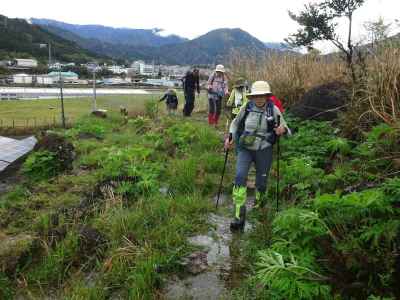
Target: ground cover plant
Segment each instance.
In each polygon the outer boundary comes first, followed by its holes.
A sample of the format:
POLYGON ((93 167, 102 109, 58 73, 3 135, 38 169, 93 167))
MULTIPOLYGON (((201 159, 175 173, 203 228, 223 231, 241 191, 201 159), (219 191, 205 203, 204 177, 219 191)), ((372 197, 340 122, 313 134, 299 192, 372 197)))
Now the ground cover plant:
POLYGON ((339 130, 332 130, 332 124, 327 122, 291 120, 296 132, 293 136, 282 141, 280 196, 281 211, 275 213, 275 202, 276 174, 273 170, 269 189, 270 203, 267 211, 254 213, 253 217, 257 225, 250 235, 246 250, 249 268, 253 275, 238 292, 237 298, 267 299, 398 299, 398 241, 400 229, 399 214, 399 180, 396 176, 399 171, 399 165, 395 163, 400 149, 398 142, 400 133, 396 129, 385 124, 378 125, 364 135, 362 141, 354 141, 341 137, 339 130))
POLYGON ((181 271, 180 259, 192 250, 186 239, 189 235, 207 230, 207 214, 214 208, 209 196, 215 189, 223 162, 220 138, 215 130, 200 122, 173 118, 141 115, 126 121, 120 115, 111 113, 107 119, 88 117, 81 118, 72 129, 53 131, 54 135, 71 144, 74 152, 71 168, 58 168, 60 162, 57 150, 50 147, 33 152, 23 164, 24 181, 0 198, 0 237, 5 248, 0 247, 0 298, 11 299, 17 296, 39 298, 47 296, 69 299, 105 299, 111 297, 138 299, 155 298, 160 292, 165 279, 172 273, 181 271), (19 241, 18 251, 8 251, 16 248, 15 241, 19 241))
MULTIPOLYGON (((41 99, 39 100, 27 100, 21 101, 13 100, 0 102, 0 128, 13 127, 34 127, 61 124, 61 106, 59 99, 41 99)), ((98 108, 105 109, 111 112, 119 112, 121 106, 125 107, 131 115, 138 115, 144 113, 146 109, 146 104, 152 101, 157 103, 156 112, 161 114, 166 106, 162 103, 155 102, 162 97, 162 91, 151 91, 149 95, 119 95, 97 96, 97 104, 98 108)), ((77 97, 73 98, 65 98, 64 101, 66 118, 68 123, 73 123, 82 117, 88 115, 92 109, 93 97, 77 97)), ((203 92, 196 101, 196 111, 203 111, 206 107, 206 98, 203 92)), ((179 113, 183 109, 184 98, 182 93, 178 93, 179 103, 179 113)))

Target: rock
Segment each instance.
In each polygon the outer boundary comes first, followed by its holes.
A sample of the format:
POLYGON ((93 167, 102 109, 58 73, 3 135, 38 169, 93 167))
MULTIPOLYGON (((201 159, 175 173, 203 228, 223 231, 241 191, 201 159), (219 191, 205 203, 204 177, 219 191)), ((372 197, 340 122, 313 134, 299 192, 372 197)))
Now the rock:
POLYGON ((336 119, 339 112, 345 109, 344 105, 349 102, 350 96, 346 85, 340 82, 331 82, 314 88, 307 92, 300 101, 295 104, 290 110, 293 115, 301 119, 312 119, 324 121, 330 121, 336 119))
POLYGON ((104 249, 106 245, 106 239, 103 234, 96 229, 88 226, 82 226, 79 231, 79 251, 82 256, 91 256, 104 249))
POLYGON ((0 272, 13 273, 21 257, 30 252, 31 249, 35 240, 33 236, 25 234, 20 234, 16 236, 7 236, 3 234, 0 237, 0 272))
POLYGON ((169 189, 170 188, 163 186, 165 187, 161 187, 159 190, 160 193, 165 196, 168 195, 169 189))
POLYGON ((187 271, 188 272, 193 275, 199 274, 202 273, 208 269, 207 257, 207 253, 202 251, 198 251, 191 254, 187 257, 182 260, 181 265, 185 267, 187 271))
POLYGON ((107 116, 107 110, 102 109, 98 109, 93 111, 92 110, 92 115, 97 116, 95 117, 106 118, 107 116))

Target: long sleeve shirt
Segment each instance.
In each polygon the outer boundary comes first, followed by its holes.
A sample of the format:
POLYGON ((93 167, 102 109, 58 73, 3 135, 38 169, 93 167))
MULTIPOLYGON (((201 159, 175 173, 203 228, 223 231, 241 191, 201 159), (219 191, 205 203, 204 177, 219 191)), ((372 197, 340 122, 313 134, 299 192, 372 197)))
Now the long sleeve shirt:
POLYGON ((246 105, 248 101, 247 96, 245 89, 244 88, 241 92, 239 89, 235 88, 234 88, 231 93, 229 98, 227 102, 227 106, 231 106, 232 108, 232 113, 236 116, 239 112, 241 108, 241 107, 246 105))
POLYGON ((221 76, 217 76, 215 72, 209 77, 207 85, 209 93, 209 97, 212 96, 223 97, 229 93, 228 88, 228 81, 226 76, 225 75, 221 76))
POLYGON ((199 76, 197 75, 192 72, 188 72, 184 78, 183 79, 183 88, 186 94, 194 94, 196 90, 199 94, 200 92, 200 87, 199 80, 199 76))

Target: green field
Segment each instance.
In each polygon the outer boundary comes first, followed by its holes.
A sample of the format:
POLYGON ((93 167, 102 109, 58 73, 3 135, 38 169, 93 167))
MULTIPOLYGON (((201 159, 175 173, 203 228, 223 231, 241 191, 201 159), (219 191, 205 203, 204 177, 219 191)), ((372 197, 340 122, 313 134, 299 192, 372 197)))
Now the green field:
MULTIPOLYGON (((51 125, 55 123, 59 124, 61 119, 61 105, 59 99, 45 99, 47 100, 0 101, 0 127, 33 127, 45 125, 51 125)), ((125 106, 130 114, 135 114, 144 111, 145 107, 145 102, 159 99, 162 93, 153 93, 146 95, 121 95, 97 96, 97 107, 101 109, 105 109, 109 111, 119 111, 120 106, 125 106)), ((92 109, 92 97, 81 97, 77 98, 68 98, 64 99, 65 115, 68 122, 73 122, 80 117, 88 114, 92 109)), ((196 101, 196 111, 207 109, 206 108, 205 94, 201 94, 200 98, 196 101)), ((184 98, 182 92, 178 95, 180 107, 178 107, 181 112, 184 102, 184 98)), ((160 114, 165 111, 165 104, 160 102, 159 107, 160 114)))

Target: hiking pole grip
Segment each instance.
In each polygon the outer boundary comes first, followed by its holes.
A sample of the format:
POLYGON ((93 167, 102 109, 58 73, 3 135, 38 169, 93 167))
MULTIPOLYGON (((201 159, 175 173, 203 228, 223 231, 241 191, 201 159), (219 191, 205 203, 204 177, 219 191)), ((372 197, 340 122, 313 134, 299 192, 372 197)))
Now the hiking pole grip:
MULTIPOLYGON (((280 174, 280 138, 278 134, 277 139, 277 173, 276 192, 276 211, 278 211, 279 207, 279 192, 280 174)), ((281 126, 280 125, 280 121, 281 117, 279 114, 277 117, 277 127, 281 126)))

